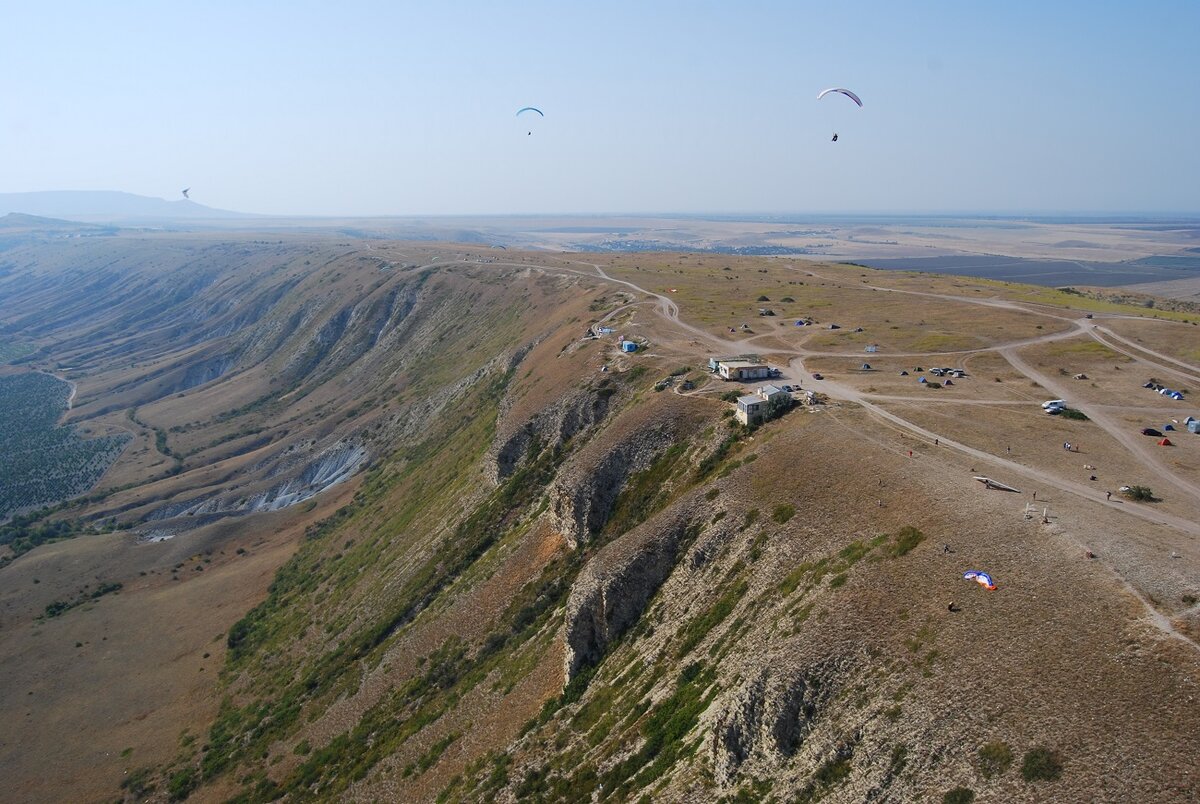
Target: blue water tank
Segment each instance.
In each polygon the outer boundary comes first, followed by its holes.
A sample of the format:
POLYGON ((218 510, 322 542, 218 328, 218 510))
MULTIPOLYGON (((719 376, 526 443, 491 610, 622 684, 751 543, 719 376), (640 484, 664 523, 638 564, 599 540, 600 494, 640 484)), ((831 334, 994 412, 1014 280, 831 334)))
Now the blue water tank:
POLYGON ((622 341, 621 346, 622 351, 629 353, 636 352, 638 348, 637 344, 631 341, 622 341))

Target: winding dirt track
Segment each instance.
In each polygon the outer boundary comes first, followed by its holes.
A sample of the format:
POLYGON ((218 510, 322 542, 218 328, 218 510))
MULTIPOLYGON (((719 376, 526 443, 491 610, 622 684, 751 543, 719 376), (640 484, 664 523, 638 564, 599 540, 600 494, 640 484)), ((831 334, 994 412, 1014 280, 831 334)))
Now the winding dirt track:
MULTIPOLYGON (((805 358, 839 356, 839 353, 815 352, 801 348, 788 350, 771 349, 789 355, 789 367, 797 377, 805 377, 805 386, 828 397, 861 406, 875 416, 903 430, 1012 475, 1021 476, 1120 513, 1173 529, 1189 536, 1200 536, 1200 522, 1142 507, 1110 501, 1092 488, 969 446, 918 425, 874 403, 881 401, 913 401, 908 397, 863 393, 852 387, 827 379, 813 380, 803 366, 805 358)), ((1066 399, 1070 394, 1052 378, 1036 370, 1017 353, 1022 348, 1086 335, 1152 369, 1200 383, 1200 368, 1137 345, 1088 319, 1034 304, 883 287, 866 284, 854 286, 884 292, 907 294, 966 304, 1018 311, 1072 323, 1065 331, 971 350, 958 350, 951 354, 995 352, 1005 358, 1016 370, 1045 387, 1049 393, 1066 399)), ((718 353, 735 353, 752 345, 757 336, 729 340, 681 320, 678 305, 669 298, 631 282, 610 276, 599 264, 551 256, 555 261, 582 268, 514 262, 499 265, 600 279, 651 300, 655 311, 675 328, 692 337, 691 347, 703 344, 718 353)), ((1078 406, 1094 423, 1130 451, 1136 459, 1194 501, 1200 504, 1200 485, 1179 475, 1141 440, 1111 416, 1110 412, 1139 410, 1113 405, 1084 404, 1078 406)), ((1148 621, 1163 634, 1200 651, 1200 644, 1180 631, 1140 590, 1110 567, 1116 579, 1145 608, 1148 621)), ((1015 404, 1011 401, 956 400, 960 404, 1015 404)), ((834 280, 806 269, 795 269, 808 276, 839 284, 834 280)), ((637 301, 614 310, 604 321, 623 310, 645 303, 637 301)), ((940 353, 923 352, 897 356, 931 357, 940 353)), ((1139 316, 1107 315, 1103 318, 1136 320, 1139 316)), ((862 356, 857 351, 840 356, 862 356)))
MULTIPOLYGON (((957 351, 953 354, 994 352, 1001 355, 1021 373, 1042 385, 1051 394, 1067 399, 1069 391, 1052 378, 1040 372, 1019 356, 1018 350, 1035 345, 1087 335, 1111 348, 1101 334, 1177 366, 1164 366, 1139 355, 1129 355, 1152 369, 1189 377, 1200 383, 1200 369, 1133 344, 1107 329, 1093 324, 1092 320, 1027 303, 884 287, 865 284, 856 287, 1029 313, 1072 323, 1066 331, 981 348, 957 351), (1185 373, 1180 369, 1194 371, 1195 375, 1185 373)), ((1171 526, 1190 535, 1200 535, 1200 525, 1187 519, 1147 509, 1113 503, 1091 488, 956 442, 952 439, 926 429, 876 405, 875 401, 901 401, 907 398, 863 393, 852 387, 827 379, 805 379, 805 385, 831 398, 856 403, 877 416, 926 439, 933 440, 1002 469, 1153 523, 1171 526)), ((653 300, 657 312, 677 328, 719 351, 735 352, 746 347, 752 339, 725 339, 681 320, 678 305, 669 298, 628 281, 609 276, 599 264, 562 258, 563 262, 592 269, 588 271, 512 262, 513 267, 533 267, 600 278, 653 300)), ((1085 404, 1078 407, 1144 465, 1200 504, 1200 484, 1180 476, 1146 445, 1145 440, 1108 414, 1115 406, 1085 404)), ((834 353, 791 350, 790 367, 800 378, 808 374, 803 367, 805 358, 839 356, 834 353)), ((829 282, 837 281, 811 270, 801 270, 805 275, 829 282)), ((926 352, 909 355, 926 357, 938 354, 926 352)), ((1115 315, 1111 318, 1138 318, 1134 316, 1115 315)), ((861 356, 856 352, 840 356, 861 356)), ((990 404, 982 399, 975 404, 990 404)))

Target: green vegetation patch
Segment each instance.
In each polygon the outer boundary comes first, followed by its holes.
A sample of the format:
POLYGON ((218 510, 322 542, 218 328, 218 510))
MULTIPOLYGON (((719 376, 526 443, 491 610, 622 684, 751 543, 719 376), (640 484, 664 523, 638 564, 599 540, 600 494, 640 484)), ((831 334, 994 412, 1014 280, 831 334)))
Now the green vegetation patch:
POLYGON ((11 363, 34 352, 35 348, 31 344, 7 339, 0 339, 0 363, 11 363))
POLYGON ((54 509, 44 508, 30 514, 13 517, 8 523, 0 527, 0 546, 7 545, 12 552, 11 556, 0 557, 0 568, 12 559, 40 545, 54 542, 73 537, 85 532, 80 523, 63 519, 50 521, 44 521, 54 509))
POLYGON ((893 558, 897 558, 905 555, 921 543, 925 538, 924 534, 913 526, 905 526, 895 535, 891 543, 886 546, 883 551, 886 556, 893 558))
POLYGON ((634 789, 642 788, 661 778, 675 763, 687 749, 684 739, 697 725, 701 713, 706 709, 718 692, 715 671, 699 662, 694 662, 684 667, 673 693, 659 704, 650 708, 640 726, 640 734, 645 739, 640 749, 601 776, 605 798, 616 796, 616 800, 625 800, 634 789))
POLYGON ((1024 756, 1021 768, 1021 775, 1026 782, 1047 781, 1054 781, 1061 777, 1063 766, 1062 759, 1058 752, 1044 746, 1035 746, 1027 751, 1024 756))
POLYGON ((89 602, 94 601, 108 594, 119 592, 124 586, 118 582, 105 582, 89 593, 86 592, 70 600, 57 600, 47 605, 43 616, 49 618, 58 617, 70 610, 89 602))
POLYGON ((960 786, 946 792, 942 798, 943 804, 971 804, 975 798, 975 794, 973 790, 960 786))
POLYGON ((1134 501, 1145 502, 1156 502, 1160 500, 1154 494, 1150 487, 1137 485, 1122 488, 1122 494, 1127 498, 1134 501))
MULTIPOLYGON (((883 557, 896 558, 905 555, 924 540, 924 533, 911 526, 905 526, 892 536, 880 535, 868 541, 856 540, 846 545, 834 556, 827 556, 814 561, 803 562, 786 575, 777 586, 783 597, 791 596, 803 583, 804 593, 816 587, 829 574, 833 575, 830 584, 831 588, 838 588, 848 581, 847 571, 861 560, 868 557, 879 547, 883 557)), ((877 555, 871 560, 879 560, 877 555)))
POLYGON ((644 471, 635 473, 629 477, 615 503, 613 511, 605 527, 606 532, 613 536, 623 533, 644 521, 669 501, 669 481, 677 475, 682 465, 687 446, 682 443, 677 443, 664 452, 644 471))
POLYGON ((128 434, 91 438, 83 438, 74 426, 59 426, 58 421, 67 408, 71 387, 62 380, 40 373, 27 373, 0 377, 0 443, 3 447, 4 461, 0 463, 0 521, 17 511, 58 503, 89 490, 117 458, 130 438, 128 434))
POLYGON ((1090 338, 1086 340, 1070 341, 1063 341, 1051 344, 1046 344, 1043 348, 1047 356, 1078 357, 1085 357, 1094 358, 1106 361, 1131 362, 1132 359, 1120 353, 1101 343, 1090 338))
POLYGON ((1009 745, 1002 741, 993 741, 981 746, 978 752, 978 763, 980 772, 985 779, 990 779, 1006 772, 1013 762, 1013 753, 1009 745))
POLYGON ((748 590, 748 582, 744 579, 738 579, 729 585, 716 601, 703 612, 688 623, 681 631, 682 642, 677 650, 677 656, 683 657, 696 647, 707 635, 710 631, 726 619, 746 594, 748 590))

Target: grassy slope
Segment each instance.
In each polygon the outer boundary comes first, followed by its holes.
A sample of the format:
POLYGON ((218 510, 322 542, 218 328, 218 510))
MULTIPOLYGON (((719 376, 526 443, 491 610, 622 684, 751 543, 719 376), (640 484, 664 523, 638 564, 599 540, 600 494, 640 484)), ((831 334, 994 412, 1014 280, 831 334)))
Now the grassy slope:
MULTIPOLYGON (((559 622, 571 581, 598 546, 569 554, 541 520, 545 489, 562 461, 581 444, 544 452, 495 491, 476 480, 505 395, 535 410, 600 357, 582 350, 569 360, 556 357, 573 336, 563 328, 540 348, 533 373, 507 376, 499 366, 451 403, 421 436, 375 462, 349 506, 308 531, 297 553, 278 573, 265 600, 228 633, 225 698, 212 728, 126 787, 257 800, 356 797, 367 799, 577 800, 581 797, 696 799, 860 800, 871 787, 900 799, 932 798, 959 784, 1011 800, 1123 796, 1131 782, 1158 800, 1184 800, 1196 787, 1184 774, 1197 725, 1186 685, 1197 677, 1195 658, 1178 646, 1158 642, 1137 625, 1130 601, 1107 574, 1080 560, 1070 531, 1099 527, 1090 510, 1063 500, 1064 528, 1021 523, 1001 494, 968 499, 970 467, 951 458, 915 469, 903 452, 915 445, 853 411, 798 412, 769 425, 707 464, 699 451, 672 450, 625 487, 602 540, 614 540, 691 489, 705 500, 705 516, 693 524, 690 547, 636 626, 561 695, 559 622), (792 755, 753 750, 731 786, 718 786, 714 726, 731 698, 763 672, 786 681, 819 679, 825 686, 809 733, 792 755), (1008 745, 1016 755, 1046 743, 1066 762, 1063 780, 1030 784, 1013 767, 989 777, 977 753, 989 743, 1008 745), (1004 579, 1000 593, 964 588, 959 572, 967 565, 986 567, 1004 579), (960 600, 964 612, 947 614, 948 599, 960 600), (1096 781, 1117 765, 1124 777, 1096 781)), ((398 405, 414 404, 511 340, 532 316, 552 313, 500 294, 481 303, 470 329, 430 323, 447 361, 399 389, 398 405)), ((800 305, 803 292, 774 261, 730 260, 746 275, 726 280, 717 261, 709 266, 711 287, 660 275, 659 284, 679 287, 680 302, 718 304, 704 321, 717 331, 755 304, 753 291, 792 292, 800 305), (722 285, 738 288, 733 301, 715 293, 722 285), (759 264, 780 276, 760 280, 759 264)), ((350 396, 315 392, 296 422, 317 420, 350 396)), ((650 267, 636 254, 616 273, 646 284, 673 263, 650 267)), ((829 305, 864 304, 861 293, 833 286, 820 289, 829 305)), ((950 280, 899 276, 895 283, 950 290, 950 280)), ((633 405, 653 404, 650 373, 638 381, 633 405)), ((1046 359, 1095 360, 1104 356, 1057 347, 1046 359)), ((858 282, 859 269, 820 267, 846 285, 858 282)), ((960 328, 969 317, 947 310, 941 328, 960 328)), ((1135 524, 1123 534, 1134 542, 1153 529, 1135 524)), ((579 330, 570 310, 554 321, 579 330)), ((648 365, 665 374, 675 357, 648 365)))

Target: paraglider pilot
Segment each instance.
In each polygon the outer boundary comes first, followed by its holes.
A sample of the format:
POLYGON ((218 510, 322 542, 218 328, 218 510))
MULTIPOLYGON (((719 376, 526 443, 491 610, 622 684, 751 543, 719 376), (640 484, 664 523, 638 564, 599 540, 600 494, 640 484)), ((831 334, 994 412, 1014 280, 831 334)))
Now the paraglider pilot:
POLYGON ((838 134, 835 132, 832 137, 832 142, 837 142, 838 140, 838 134))

